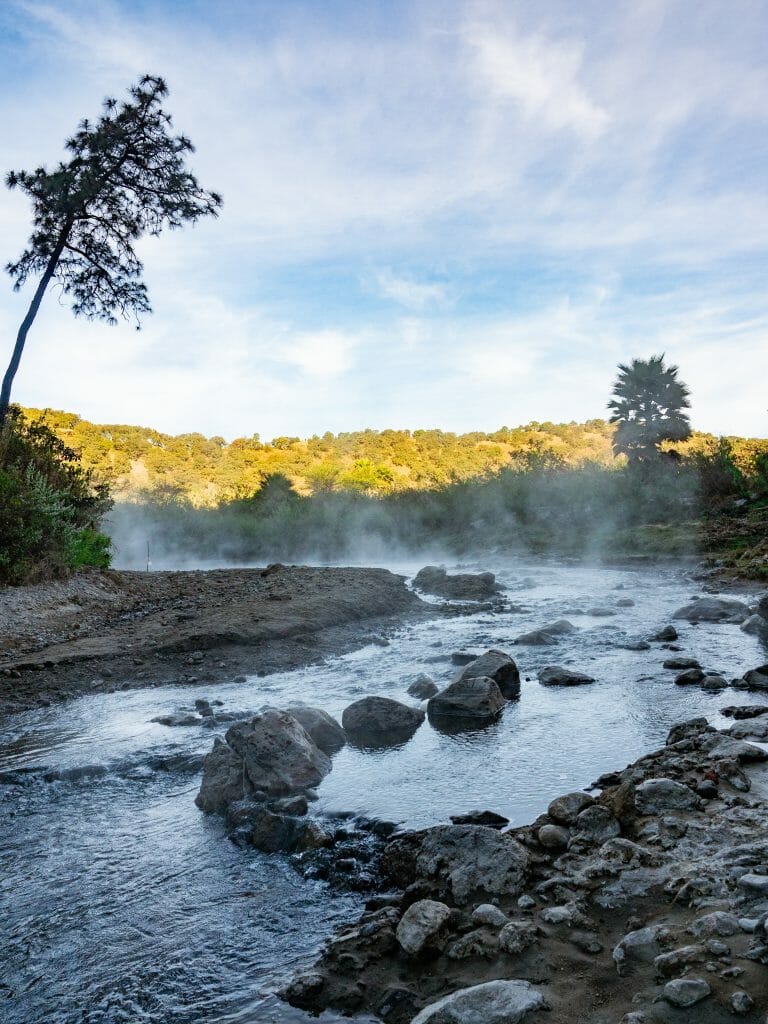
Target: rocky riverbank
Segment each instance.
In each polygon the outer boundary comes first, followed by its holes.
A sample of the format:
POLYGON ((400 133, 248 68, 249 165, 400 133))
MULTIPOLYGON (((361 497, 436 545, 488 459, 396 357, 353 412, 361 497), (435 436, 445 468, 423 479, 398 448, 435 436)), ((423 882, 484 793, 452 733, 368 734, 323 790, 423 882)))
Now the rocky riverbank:
POLYGON ((405 579, 380 568, 317 568, 275 565, 267 568, 177 572, 86 571, 67 581, 7 589, 0 591, 0 715, 84 694, 136 687, 191 684, 236 679, 239 674, 264 674, 310 664, 371 642, 386 642, 380 633, 405 619, 436 613, 405 586, 405 579))
POLYGON ((768 992, 768 753, 749 739, 764 740, 768 708, 732 706, 733 728, 719 732, 699 718, 674 727, 663 747, 622 770, 599 778, 590 792, 570 793, 552 801, 546 813, 529 826, 503 831, 504 822, 491 815, 391 837, 380 859, 380 889, 359 921, 336 934, 313 969, 294 979, 283 994, 292 1004, 316 1012, 330 1007, 348 1014, 371 1011, 390 1024, 503 1024, 540 1019, 556 1024, 665 1024, 672 1021, 719 1024, 736 1019, 765 1024, 768 992))

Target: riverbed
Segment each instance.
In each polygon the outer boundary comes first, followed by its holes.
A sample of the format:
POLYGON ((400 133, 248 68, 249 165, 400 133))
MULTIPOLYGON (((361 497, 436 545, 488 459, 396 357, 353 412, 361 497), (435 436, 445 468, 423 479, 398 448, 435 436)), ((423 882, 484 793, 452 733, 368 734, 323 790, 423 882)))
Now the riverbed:
MULTIPOLYGON (((661 667, 670 652, 657 642, 648 650, 630 649, 669 622, 672 612, 702 590, 686 566, 615 568, 500 559, 467 569, 492 569, 507 588, 508 608, 405 624, 360 649, 311 667, 232 682, 102 693, 12 716, 0 724, 0 870, 0 916, 4 923, 0 954, 0 1016, 11 1024, 52 1024, 301 1022, 311 1019, 279 1002, 272 994, 293 971, 308 964, 333 928, 357 915, 364 897, 331 892, 323 883, 302 879, 282 855, 267 856, 229 843, 219 820, 202 815, 194 805, 201 756, 211 748, 214 732, 200 726, 172 728, 151 722, 158 715, 194 707, 194 699, 220 700, 225 711, 238 712, 303 700, 337 715, 358 697, 374 693, 417 704, 405 689, 422 672, 442 686, 457 670, 450 657, 456 651, 480 654, 490 646, 511 652, 521 669, 522 693, 492 726, 472 733, 445 734, 425 723, 403 747, 377 752, 346 747, 337 756, 311 813, 353 812, 392 820, 405 827, 430 825, 471 809, 492 809, 519 825, 538 815, 554 795, 579 787, 661 745, 672 723, 701 714, 723 726, 722 706, 760 701, 742 691, 707 692, 673 685, 675 673, 661 667), (514 647, 514 637, 565 617, 579 629, 551 647, 514 647), (554 663, 594 675, 596 683, 572 688, 545 688, 536 681, 537 670, 554 663), (595 608, 613 611, 613 615, 589 614, 595 608)), ((680 653, 697 658, 705 668, 732 678, 768 660, 762 643, 734 626, 678 623, 680 653)), ((411 576, 418 564, 393 567, 411 576)))

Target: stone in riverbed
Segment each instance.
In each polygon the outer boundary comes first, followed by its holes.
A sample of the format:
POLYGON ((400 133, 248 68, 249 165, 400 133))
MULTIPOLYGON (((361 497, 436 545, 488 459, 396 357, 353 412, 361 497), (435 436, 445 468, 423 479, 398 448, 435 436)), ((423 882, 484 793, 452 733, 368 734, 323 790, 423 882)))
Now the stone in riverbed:
POLYGON ((428 704, 428 711, 430 718, 454 718, 468 720, 486 720, 494 718, 500 713, 506 702, 500 689, 493 679, 485 677, 459 678, 431 699, 428 704))
POLYGON ((273 796, 283 796, 316 786, 331 769, 331 760, 315 744, 305 730, 290 713, 269 708, 249 720, 233 725, 226 733, 226 742, 241 758, 246 778, 251 787, 273 796))
POLYGON ((687 786, 668 778, 653 778, 644 781, 635 788, 635 805, 639 813, 646 815, 651 814, 660 814, 670 810, 687 810, 698 809, 701 805, 700 798, 687 786))
POLYGON ((424 674, 420 674, 407 688, 408 694, 421 700, 428 699, 435 695, 439 689, 435 682, 428 676, 424 674))
POLYGON ((699 668, 690 668, 676 676, 674 683, 679 686, 690 685, 696 685, 702 682, 705 677, 705 673, 699 668))
POLYGON ((537 837, 542 846, 548 849, 557 849, 567 847, 570 837, 569 831, 565 827, 549 824, 545 824, 538 830, 537 837))
POLYGON ((674 626, 668 625, 651 637, 652 640, 659 642, 673 642, 677 640, 679 635, 674 626))
POLYGON ((520 676, 518 668, 514 660, 504 652, 492 649, 468 663, 457 677, 456 682, 472 678, 490 678, 495 682, 505 699, 512 699, 520 695, 520 676))
POLYGON ((595 678, 586 674, 572 671, 560 666, 547 666, 538 672, 538 679, 541 684, 545 686, 570 686, 586 684, 594 682, 595 678))
POLYGON ((624 976, 631 972, 633 964, 653 962, 662 952, 662 945, 667 938, 669 933, 660 926, 649 926, 629 932, 625 935, 613 950, 613 959, 618 975, 624 976))
POLYGON ((541 628, 543 632, 551 636, 565 635, 578 632, 578 628, 568 620, 563 618, 541 628))
POLYGON ((417 573, 412 582, 415 588, 432 595, 451 599, 480 600, 496 595, 502 588, 496 582, 495 575, 490 572, 475 574, 461 574, 449 575, 443 567, 426 566, 417 573))
POLYGON ((732 684, 735 688, 743 689, 758 690, 768 689, 768 663, 755 669, 747 671, 741 679, 734 680, 732 684))
POLYGON ((425 899, 413 903, 405 912, 396 929, 396 936, 399 944, 407 953, 416 956, 427 950, 440 950, 445 946, 446 927, 451 915, 451 909, 442 902, 425 899))
POLYGON ((683 619, 693 623, 706 622, 720 622, 742 624, 750 615, 749 607, 742 602, 735 600, 710 597, 702 597, 680 608, 672 615, 673 619, 683 619))
POLYGON ((575 822, 574 835, 588 842, 603 842, 608 839, 620 835, 621 829, 620 823, 608 809, 597 803, 579 813, 575 822))
POLYGON ((518 636, 513 642, 515 645, 532 646, 549 646, 558 643, 552 635, 540 630, 536 630, 518 636))
POLYGON ((685 657, 674 657, 665 660, 662 666, 666 669, 682 670, 691 669, 701 669, 701 664, 697 659, 685 657))
POLYGON ((368 696, 353 703, 344 710, 342 717, 342 725, 350 740, 361 745, 381 746, 394 745, 404 742, 412 736, 425 719, 424 710, 409 707, 393 699, 377 696, 368 696))
POLYGON ((521 1024, 530 1012, 549 1009, 549 1005, 543 994, 527 981, 519 980, 497 980, 459 990, 426 1007, 413 1019, 412 1024, 521 1024))
POLYGON ((333 717, 323 710, 318 708, 297 704, 288 706, 287 711, 297 720, 320 750, 329 755, 336 753, 346 744, 346 736, 343 729, 333 717))
POLYGON ((752 615, 741 624, 740 629, 749 635, 762 636, 768 635, 768 620, 761 615, 756 614, 752 615))
POLYGON ((494 904, 481 904, 472 912, 471 919, 474 924, 498 928, 503 928, 509 921, 508 917, 494 904))
POLYGON ((246 785, 242 758, 221 739, 216 738, 211 752, 206 756, 203 767, 203 775, 200 790, 194 801, 201 810, 209 813, 222 812, 231 804, 243 799, 246 794, 246 785))
POLYGON ((497 829, 501 829, 509 824, 509 819, 495 812, 487 810, 473 810, 463 814, 450 816, 451 823, 458 825, 481 825, 497 829))

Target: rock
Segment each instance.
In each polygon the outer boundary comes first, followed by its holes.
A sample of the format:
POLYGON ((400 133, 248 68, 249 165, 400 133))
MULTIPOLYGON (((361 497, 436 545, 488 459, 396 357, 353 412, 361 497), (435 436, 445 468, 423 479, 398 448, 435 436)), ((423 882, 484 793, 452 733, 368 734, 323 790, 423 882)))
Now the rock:
POLYGON ((728 681, 723 677, 717 674, 706 674, 700 684, 700 689, 714 691, 721 690, 728 687, 729 685, 728 681))
POLYGON ((764 690, 768 689, 768 663, 755 669, 747 671, 742 678, 738 680, 734 680, 732 685, 737 688, 755 690, 764 690))
POLYGON ((676 685, 680 686, 689 685, 695 685, 701 683, 704 678, 704 673, 701 669, 691 668, 677 675, 674 681, 676 685))
POLYGON ((446 925, 451 915, 451 909, 442 902, 425 899, 413 903, 405 912, 396 929, 396 937, 401 947, 410 955, 418 955, 428 949, 437 950, 442 949, 445 944, 446 925))
POLYGON ((643 640, 630 640, 625 643, 620 645, 623 649, 631 651, 645 651, 651 649, 651 644, 643 640))
POLYGON ((513 642, 515 645, 532 646, 549 646, 557 643, 556 639, 551 635, 540 630, 536 630, 518 636, 513 642))
POLYGON ((511 955, 516 955, 535 943, 537 939, 538 929, 534 923, 526 920, 513 920, 506 924, 499 933, 498 939, 499 947, 505 952, 511 955))
POLYGON ((474 893, 490 896, 517 896, 523 891, 529 859, 526 849, 516 840, 491 828, 474 825, 441 825, 421 832, 393 838, 386 848, 382 857, 382 866, 385 872, 402 884, 404 870, 410 870, 414 878, 431 879, 448 886, 457 904, 464 905, 474 893))
POLYGON ((481 957, 487 959, 497 959, 499 948, 497 932, 488 928, 482 927, 465 934, 455 941, 446 952, 448 958, 456 960, 481 957))
POLYGON ((450 599, 479 600, 494 596, 502 589, 496 582, 495 575, 490 572, 475 574, 462 574, 448 575, 444 567, 426 566, 417 573, 413 580, 414 587, 425 593, 450 599))
POLYGON ((459 681, 471 678, 489 678, 494 681, 505 698, 510 699, 516 698, 520 692, 520 675, 517 665, 510 656, 500 650, 489 650, 483 655, 471 661, 463 670, 455 681, 459 681))
POLYGON ((522 910, 529 910, 536 906, 536 902, 530 895, 524 894, 519 897, 517 901, 518 907, 522 910))
POLYGON ((754 1005, 754 1001, 748 993, 742 990, 738 990, 731 995, 730 1002, 731 1007, 734 1013, 738 1015, 744 1015, 750 1012, 754 1005))
POLYGON ((581 811, 595 803, 595 799, 588 794, 580 791, 575 791, 556 798, 548 805, 547 814, 557 823, 568 826, 573 825, 581 811))
POLYGON ((574 931, 569 935, 570 942, 578 949, 584 953, 592 955, 596 955, 602 952, 604 948, 597 933, 588 931, 574 931))
POLYGON ((608 617, 615 616, 617 613, 614 608, 599 606, 588 609, 587 614, 596 617, 608 617))
POLYGON ((453 815, 449 817, 453 824, 460 825, 481 825, 497 829, 501 829, 509 824, 509 819, 492 811, 486 810, 474 810, 461 815, 453 815))
POLYGON ((556 621, 541 628, 541 631, 551 636, 567 635, 578 631, 578 627, 574 625, 568 620, 563 618, 556 621))
POLYGON ((665 986, 663 992, 663 998, 672 1005, 681 1008, 686 1008, 696 1004, 711 994, 710 985, 702 978, 680 978, 669 982, 665 986))
POLYGON ((748 873, 741 876, 737 881, 738 886, 751 894, 768 896, 768 875, 763 875, 748 873))
POLYGON ((737 918, 732 914, 721 911, 715 911, 695 920, 688 928, 689 933, 697 937, 730 936, 739 933, 741 929, 737 918))
POLYGON ((177 712, 166 715, 157 716, 150 720, 154 723, 159 724, 169 727, 186 727, 200 725, 202 720, 201 716, 191 713, 177 712))
POLYGON ((453 652, 450 657, 451 662, 455 665, 464 666, 478 659, 476 654, 465 652, 453 652))
POLYGON ((303 832, 304 823, 296 818, 274 813, 262 806, 250 816, 247 837, 249 842, 258 850, 269 853, 280 852, 289 852, 295 848, 303 832))
POLYGON ((668 778, 653 778, 640 783, 635 790, 635 806, 640 814, 660 814, 670 810, 683 810, 696 809, 700 807, 700 798, 687 786, 668 778))
POLYGON ((203 765, 203 774, 200 790, 195 799, 196 805, 205 812, 210 813, 222 812, 231 804, 243 799, 246 794, 247 783, 244 774, 243 759, 221 739, 215 738, 212 751, 206 756, 203 765))
POLYGON ((284 798, 275 801, 273 809, 282 814, 293 816, 303 816, 307 814, 308 810, 308 802, 306 796, 302 794, 284 798))
POLYGON ((619 835, 621 831, 620 823, 609 810, 601 805, 593 804, 578 814, 574 828, 574 835, 591 842, 597 842, 601 843, 608 839, 619 835))
POLYGON ((764 741, 768 740, 768 718, 756 718, 736 722, 733 726, 728 729, 728 734, 739 739, 749 738, 764 741))
POLYGON ((762 705, 748 705, 744 706, 728 706, 720 710, 724 716, 733 718, 736 720, 749 719, 762 716, 768 714, 768 706, 762 705))
POLYGON ((768 635, 768 620, 758 613, 750 616, 741 624, 740 629, 749 635, 762 636, 768 635))
POLYGON ((741 624, 749 617, 750 611, 747 605, 742 602, 735 600, 710 597, 702 597, 675 611, 672 619, 684 619, 692 623, 705 622, 721 622, 741 624))
POLYGON ((421 700, 428 699, 436 694, 439 688, 433 680, 428 676, 424 674, 420 674, 407 688, 408 694, 421 700))
POLYGON ((688 945, 657 956, 654 960, 654 967, 658 977, 670 977, 683 973, 686 967, 692 964, 704 962, 707 958, 707 948, 702 945, 688 945))
POLYGON ((429 700, 427 710, 431 718, 459 718, 467 720, 480 719, 490 719, 498 715, 507 702, 494 680, 486 677, 459 678, 429 700))
POLYGON ((652 640, 659 642, 675 642, 679 637, 678 633, 674 626, 668 625, 660 630, 660 631, 651 637, 652 640))
POLYGON ((508 923, 509 919, 499 908, 492 904, 485 903, 478 906, 471 915, 471 919, 474 924, 498 928, 502 928, 508 923))
POLYGON ((548 666, 538 672, 538 679, 541 684, 545 686, 569 686, 585 684, 595 682, 594 678, 583 673, 575 672, 559 666, 548 666))
POLYGON ((667 936, 666 930, 658 926, 649 926, 629 932, 620 941, 613 950, 613 960, 619 975, 623 976, 630 972, 633 964, 653 962, 662 953, 661 944, 667 936))
POLYGON ((565 904, 559 906, 547 907, 541 913, 541 918, 545 923, 554 924, 563 924, 572 925, 580 916, 578 910, 574 904, 565 904))
POLYGON ((317 747, 327 755, 331 755, 339 751, 346 743, 346 736, 343 729, 333 717, 323 710, 318 708, 297 704, 288 706, 287 710, 303 727, 317 747))
POLYGON ((521 1024, 532 1011, 549 1009, 549 1005, 542 993, 525 980, 498 980, 459 990, 426 1007, 413 1019, 412 1024, 521 1024))
POLYGON ((668 734, 665 745, 669 746, 683 740, 691 739, 697 737, 706 732, 713 732, 705 717, 698 717, 674 725, 668 734))
POLYGON ((291 714, 269 708, 247 721, 234 724, 226 733, 226 742, 242 759, 245 776, 252 787, 273 796, 287 795, 316 786, 331 769, 331 761, 314 743, 306 731, 291 714))
POLYGON ((571 835, 567 829, 557 825, 547 824, 538 829, 537 837, 542 846, 548 849, 555 849, 567 847, 571 835))
POLYGON ((423 710, 409 707, 392 699, 378 696, 369 696, 356 701, 345 709, 342 716, 342 725, 351 741, 364 745, 386 746, 399 744, 410 738, 422 723, 425 716, 423 710))
POLYGON ((701 665, 697 659, 684 657, 674 657, 665 660, 662 666, 666 669, 683 670, 695 668, 700 669, 701 665))

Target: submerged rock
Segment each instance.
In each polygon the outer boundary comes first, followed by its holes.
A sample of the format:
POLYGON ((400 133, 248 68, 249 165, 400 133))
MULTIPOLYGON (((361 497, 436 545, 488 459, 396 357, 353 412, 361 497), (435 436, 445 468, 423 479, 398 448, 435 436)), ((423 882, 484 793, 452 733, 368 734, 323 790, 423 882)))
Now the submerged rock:
POLYGON ((407 688, 407 693, 421 700, 428 699, 436 694, 439 689, 436 683, 428 676, 424 674, 420 674, 407 688))
POLYGON ((541 630, 537 630, 520 635, 512 642, 517 645, 530 646, 550 646, 556 644, 557 642, 554 636, 541 630))
POLYGON ((369 696, 356 701, 345 709, 342 716, 342 725, 350 740, 361 745, 382 746, 397 745, 409 739, 424 721, 425 715, 424 710, 410 707, 392 699, 378 696, 369 696))
POLYGON ((595 678, 586 674, 572 671, 560 666, 549 666, 539 671, 538 676, 539 682, 545 686, 570 686, 586 684, 595 682, 595 678))
POLYGON ((413 1020, 411 1024, 521 1024, 530 1012, 549 1009, 549 1005, 544 995, 529 982, 521 980, 503 980, 489 982, 457 991, 424 1008, 413 1020))
POLYGON ((750 613, 749 607, 742 602, 735 600, 710 597, 702 597, 680 608, 673 615, 673 619, 683 619, 693 623, 704 622, 721 622, 741 624, 749 617, 750 613))

